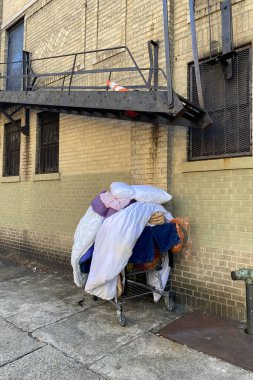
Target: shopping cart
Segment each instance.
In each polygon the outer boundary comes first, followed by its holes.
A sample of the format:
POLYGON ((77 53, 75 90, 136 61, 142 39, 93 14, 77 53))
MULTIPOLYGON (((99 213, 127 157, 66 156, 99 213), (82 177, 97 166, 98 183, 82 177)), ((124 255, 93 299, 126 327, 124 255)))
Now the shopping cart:
MULTIPOLYGON (((154 257, 152 262, 141 264, 132 263, 133 257, 131 256, 129 262, 124 270, 125 283, 124 292, 118 297, 117 295, 114 299, 108 300, 116 309, 118 320, 121 326, 125 326, 127 322, 125 315, 123 313, 123 306, 128 300, 139 297, 153 294, 161 296, 164 299, 165 305, 168 311, 173 311, 175 308, 175 304, 172 297, 172 279, 173 257, 176 254, 183 254, 186 258, 190 255, 192 243, 190 232, 189 217, 175 218, 172 222, 176 224, 177 231, 180 241, 178 244, 172 246, 167 253, 161 254, 156 244, 154 246, 154 257), (166 279, 162 278, 164 272, 161 270, 168 265, 169 273, 166 279), (160 286, 154 286, 154 281, 150 282, 150 274, 156 277, 157 282, 160 286)), ((92 299, 97 300, 96 295, 92 299)), ((84 300, 79 302, 81 306, 84 300)))
POLYGON ((116 296, 115 298, 109 301, 117 310, 116 312, 118 321, 121 326, 125 326, 127 323, 126 317, 123 313, 123 306, 127 300, 152 294, 158 294, 164 299, 165 305, 168 311, 173 311, 175 308, 175 304, 171 296, 172 290, 172 279, 171 275, 172 269, 172 261, 171 257, 170 252, 159 256, 158 260, 148 264, 145 269, 139 270, 137 265, 128 264, 125 269, 125 286, 124 293, 119 297, 116 296), (169 265, 169 275, 165 289, 162 284, 161 271, 164 265, 169 265), (161 290, 157 289, 157 287, 152 286, 149 282, 149 273, 152 272, 153 276, 156 276, 161 290), (166 255, 170 255, 170 260, 166 260, 166 255))

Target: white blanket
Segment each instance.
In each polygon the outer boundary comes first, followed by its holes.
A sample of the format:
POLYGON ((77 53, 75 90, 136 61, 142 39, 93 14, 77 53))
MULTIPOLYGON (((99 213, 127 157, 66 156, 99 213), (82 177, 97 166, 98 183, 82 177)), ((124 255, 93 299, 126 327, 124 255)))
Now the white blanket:
POLYGON ((127 264, 135 244, 149 220, 151 216, 154 212, 163 212, 167 221, 172 220, 172 216, 163 206, 153 203, 137 202, 118 212, 104 221, 99 230, 96 237, 94 251, 89 275, 86 283, 85 290, 89 293, 107 300, 112 299, 116 296, 117 282, 117 277, 127 264))
POLYGON ((104 218, 99 215, 92 210, 92 207, 89 207, 85 214, 81 219, 76 229, 74 236, 74 243, 72 249, 71 260, 71 264, 73 268, 73 275, 75 284, 79 287, 84 287, 87 280, 88 275, 81 272, 80 269, 79 261, 82 256, 93 244, 95 240, 97 233, 101 226, 104 220, 104 218))

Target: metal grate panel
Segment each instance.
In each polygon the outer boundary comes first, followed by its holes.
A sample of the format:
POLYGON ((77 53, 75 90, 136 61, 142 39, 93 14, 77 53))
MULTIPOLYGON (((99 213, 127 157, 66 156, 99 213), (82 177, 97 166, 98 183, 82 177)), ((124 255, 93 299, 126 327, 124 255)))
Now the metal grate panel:
MULTIPOLYGON (((205 108, 213 121, 213 127, 202 130, 192 128, 190 132, 189 157, 190 160, 196 160, 216 158, 242 156, 251 154, 251 97, 250 93, 251 73, 251 51, 249 47, 238 50, 236 55, 232 58, 232 78, 226 79, 224 73, 224 65, 216 60, 200 62, 200 69, 205 108)), ((190 93, 190 99, 195 105, 199 105, 198 99, 194 65, 189 65, 190 93)))

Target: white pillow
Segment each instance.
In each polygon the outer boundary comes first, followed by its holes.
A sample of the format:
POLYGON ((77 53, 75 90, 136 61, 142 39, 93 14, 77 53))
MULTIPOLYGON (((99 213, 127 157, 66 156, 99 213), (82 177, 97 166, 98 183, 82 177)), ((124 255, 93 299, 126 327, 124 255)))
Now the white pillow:
POLYGON ((110 186, 111 192, 114 197, 119 198, 134 199, 135 197, 135 193, 131 186, 130 186, 123 182, 113 182, 110 186))
POLYGON ((148 202, 153 203, 162 204, 167 202, 171 200, 172 196, 165 191, 159 188, 153 186, 147 185, 133 185, 130 187, 134 190, 135 196, 134 194, 134 199, 138 201, 148 202))

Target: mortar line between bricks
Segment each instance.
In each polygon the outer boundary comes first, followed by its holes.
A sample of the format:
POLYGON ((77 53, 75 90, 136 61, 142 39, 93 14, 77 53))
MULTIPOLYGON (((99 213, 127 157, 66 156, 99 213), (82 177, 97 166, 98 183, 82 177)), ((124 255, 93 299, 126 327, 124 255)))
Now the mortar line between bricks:
POLYGON ((29 355, 45 347, 47 344, 46 345, 43 341, 44 345, 41 347, 39 347, 31 351, 12 360, 7 362, 7 363, 2 364, 4 365, 0 365, 0 368, 2 368, 7 365, 10 364, 11 364, 23 358, 24 357, 29 355))

